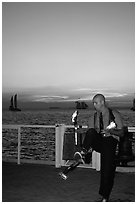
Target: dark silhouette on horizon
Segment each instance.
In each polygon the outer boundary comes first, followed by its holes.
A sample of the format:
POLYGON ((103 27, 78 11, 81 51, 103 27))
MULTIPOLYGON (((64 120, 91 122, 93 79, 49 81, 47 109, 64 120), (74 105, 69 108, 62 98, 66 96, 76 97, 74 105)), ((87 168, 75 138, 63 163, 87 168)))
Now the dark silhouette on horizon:
POLYGON ((135 111, 135 97, 133 100, 133 108, 132 106, 131 110, 135 111))
POLYGON ((17 105, 17 94, 14 95, 16 96, 12 96, 10 102, 9 110, 12 111, 20 111, 22 110, 18 108, 17 105))
POLYGON ((75 102, 76 104, 76 109, 87 109, 88 107, 88 105, 83 101, 81 102, 77 101, 75 102))

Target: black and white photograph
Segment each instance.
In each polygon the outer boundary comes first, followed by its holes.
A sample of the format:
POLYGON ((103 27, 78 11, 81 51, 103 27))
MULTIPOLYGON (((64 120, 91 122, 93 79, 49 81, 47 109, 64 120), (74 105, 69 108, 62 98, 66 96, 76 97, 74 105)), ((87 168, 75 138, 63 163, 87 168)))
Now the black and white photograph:
POLYGON ((2 12, 2 135, 2 202, 135 202, 135 1, 117 2, 68 1, 16 2, 1 1, 2 12))

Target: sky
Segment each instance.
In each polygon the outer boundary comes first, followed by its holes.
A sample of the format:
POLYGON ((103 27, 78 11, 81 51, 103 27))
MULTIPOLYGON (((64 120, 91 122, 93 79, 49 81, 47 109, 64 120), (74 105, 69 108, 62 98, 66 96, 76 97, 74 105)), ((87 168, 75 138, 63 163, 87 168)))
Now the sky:
POLYGON ((60 87, 65 89, 78 90, 110 89, 119 91, 126 90, 133 92, 135 91, 135 20, 134 3, 130 2, 43 2, 2 2, 2 85, 3 91, 24 90, 46 87, 60 87))

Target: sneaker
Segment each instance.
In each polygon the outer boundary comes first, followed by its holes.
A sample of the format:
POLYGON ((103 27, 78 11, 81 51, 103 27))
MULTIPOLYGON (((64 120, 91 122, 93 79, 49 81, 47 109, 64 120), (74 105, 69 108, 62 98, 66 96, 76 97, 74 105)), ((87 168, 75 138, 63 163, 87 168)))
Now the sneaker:
POLYGON ((103 197, 102 202, 108 202, 108 201, 105 197, 104 199, 103 197))
POLYGON ((63 173, 64 172, 60 172, 59 175, 60 175, 62 179, 67 180, 68 176, 63 173))
POLYGON ((108 199, 107 199, 103 197, 99 197, 98 199, 93 202, 108 202, 108 199))
POLYGON ((75 160, 80 163, 85 164, 84 157, 84 152, 82 151, 80 152, 75 152, 74 156, 74 160, 75 160))

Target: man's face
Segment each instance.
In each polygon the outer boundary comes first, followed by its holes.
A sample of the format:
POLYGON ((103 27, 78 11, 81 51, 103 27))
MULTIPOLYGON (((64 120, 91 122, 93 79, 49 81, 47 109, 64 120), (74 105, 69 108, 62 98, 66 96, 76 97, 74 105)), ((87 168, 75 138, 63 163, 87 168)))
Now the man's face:
POLYGON ((100 111, 103 105, 103 101, 99 98, 98 97, 93 99, 93 104, 94 108, 98 111, 100 111))

